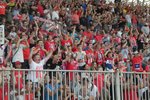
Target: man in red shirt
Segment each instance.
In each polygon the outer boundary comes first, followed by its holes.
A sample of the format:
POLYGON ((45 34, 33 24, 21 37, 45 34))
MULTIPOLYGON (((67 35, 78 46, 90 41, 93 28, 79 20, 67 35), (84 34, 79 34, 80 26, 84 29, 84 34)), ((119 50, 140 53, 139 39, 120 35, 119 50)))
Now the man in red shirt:
POLYGON ((137 50, 136 52, 135 50, 134 55, 132 59, 132 71, 141 72, 143 71, 142 65, 143 57, 140 53, 139 54, 137 50))

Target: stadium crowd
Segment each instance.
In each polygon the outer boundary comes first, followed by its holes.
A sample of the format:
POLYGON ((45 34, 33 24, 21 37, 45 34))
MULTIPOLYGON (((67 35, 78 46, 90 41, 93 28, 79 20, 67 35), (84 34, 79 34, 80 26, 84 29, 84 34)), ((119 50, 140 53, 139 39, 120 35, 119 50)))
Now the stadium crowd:
MULTIPOLYGON (((98 100, 99 97, 101 100, 115 100, 113 98, 112 91, 109 91, 112 86, 112 79, 111 75, 97 74, 71 73, 66 73, 64 78, 62 73, 52 72, 47 73, 39 72, 44 69, 53 70, 79 70, 102 71, 114 72, 117 68, 122 72, 150 72, 150 12, 149 14, 150 7, 124 3, 123 2, 107 3, 105 1, 93 0, 75 0, 71 2, 64 0, 50 1, 52 0, 10 0, 5 2, 0 0, 0 25, 5 25, 5 43, 0 45, 0 66, 3 71, 9 69, 29 69, 38 71, 36 72, 26 72, 25 74, 21 71, 9 72, 7 70, 4 76, 1 70, 0 85, 0 100, 4 97, 4 100, 8 100, 8 79, 11 83, 15 83, 15 90, 12 88, 14 84, 10 84, 10 94, 11 100, 17 99, 18 100, 32 100, 35 98, 38 100, 59 100, 70 100, 69 98, 80 100, 98 100), (45 79, 43 85, 41 85, 40 80, 42 80, 45 79), (23 93, 25 92, 27 97, 25 99, 23 93), (36 89, 33 92, 32 88, 36 89), (5 81, 3 84, 3 77, 5 81), (104 99, 102 99, 103 97, 108 97, 104 99), (19 89, 20 93, 17 93, 19 89), (24 79, 26 80, 24 84, 24 79), (5 86, 3 91, 3 86, 5 86), (41 92, 38 91, 45 91, 41 92)), ((138 100, 139 96, 134 86, 140 86, 141 89, 146 89, 145 96, 149 95, 150 86, 147 77, 136 75, 136 81, 134 84, 129 85, 135 89, 128 90, 124 89, 124 93, 128 92, 124 98, 126 100, 138 100), (149 84, 144 85, 144 82, 149 84)), ((131 77, 126 78, 125 77, 121 79, 125 82, 124 85, 132 82, 135 78, 131 77)), ((148 97, 143 97, 145 100, 149 100, 148 97)))

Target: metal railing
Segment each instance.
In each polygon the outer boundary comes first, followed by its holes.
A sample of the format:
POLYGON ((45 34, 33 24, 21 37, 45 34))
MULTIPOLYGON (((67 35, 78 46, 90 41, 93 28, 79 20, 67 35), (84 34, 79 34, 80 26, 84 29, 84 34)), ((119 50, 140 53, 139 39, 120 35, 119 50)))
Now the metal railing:
POLYGON ((12 70, 0 70, 0 100, 150 100, 149 90, 150 88, 150 78, 149 80, 150 73, 143 73, 123 72, 119 72, 119 69, 115 72, 97 71, 83 71, 79 70, 73 71, 69 70, 44 70, 40 71, 30 70, 20 70, 14 69, 12 70))

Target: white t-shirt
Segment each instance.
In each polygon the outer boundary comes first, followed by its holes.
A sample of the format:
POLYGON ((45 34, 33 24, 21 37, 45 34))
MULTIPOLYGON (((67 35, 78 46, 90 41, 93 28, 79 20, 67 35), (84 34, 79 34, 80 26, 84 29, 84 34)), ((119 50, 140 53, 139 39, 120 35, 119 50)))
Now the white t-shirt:
POLYGON ((122 48, 121 53, 123 56, 123 58, 127 59, 128 57, 128 53, 129 53, 128 49, 123 49, 122 48))
POLYGON ((46 17, 47 19, 51 19, 51 16, 50 13, 48 13, 49 12, 49 9, 46 9, 44 10, 44 14, 46 14, 46 17), (48 13, 48 14, 47 13, 48 13))
POLYGON ((57 19, 58 21, 59 17, 58 11, 53 11, 52 14, 52 20, 53 20, 57 19))
POLYGON ((45 64, 45 60, 44 58, 41 62, 40 60, 40 63, 37 63, 32 60, 33 61, 29 64, 30 66, 31 71, 32 70, 36 70, 37 71, 32 71, 28 73, 27 78, 28 79, 33 81, 31 82, 37 82, 41 79, 42 79, 43 76, 43 72, 42 72, 44 64, 45 64))
POLYGON ((132 23, 131 18, 131 16, 130 15, 126 15, 125 18, 128 23, 132 23))
POLYGON ((78 60, 82 60, 83 61, 79 62, 79 66, 83 66, 85 64, 85 60, 84 59, 86 55, 85 51, 80 51, 82 52, 77 52, 77 54, 78 60))
POLYGON ((141 30, 144 34, 149 35, 150 33, 150 31, 149 26, 145 27, 147 26, 143 26, 141 29, 141 30))
POLYGON ((15 61, 24 62, 23 49, 25 46, 26 45, 20 44, 18 48, 14 48, 16 44, 12 44, 13 51, 12 49, 13 55, 12 62, 17 62, 15 61))
POLYGON ((3 63, 4 59, 4 51, 6 46, 5 45, 1 45, 3 46, 0 46, 0 64, 3 63))
POLYGON ((96 85, 92 84, 94 85, 92 86, 91 82, 88 87, 90 91, 90 96, 94 96, 92 97, 96 98, 98 91, 98 87, 97 89, 96 85))
POLYGON ((10 32, 8 37, 14 39, 17 35, 17 33, 15 32, 10 32))

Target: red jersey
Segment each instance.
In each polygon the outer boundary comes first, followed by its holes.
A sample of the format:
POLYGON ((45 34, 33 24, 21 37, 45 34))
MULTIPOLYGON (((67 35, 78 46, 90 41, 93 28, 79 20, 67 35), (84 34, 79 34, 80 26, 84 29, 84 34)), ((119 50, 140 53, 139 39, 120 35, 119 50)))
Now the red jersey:
POLYGON ((68 40, 62 40, 61 43, 62 46, 67 46, 72 44, 72 42, 69 38, 68 40))
POLYGON ((98 74, 96 78, 94 79, 94 83, 97 87, 100 94, 101 93, 104 86, 104 75, 102 74, 98 74))
POLYGON ((93 35, 91 34, 93 33, 89 32, 85 31, 84 33, 83 31, 83 35, 91 39, 93 35))
POLYGON ((92 50, 87 50, 86 53, 87 58, 86 63, 89 64, 87 65, 91 67, 92 65, 92 63, 94 59, 94 54, 92 50))
POLYGON ((100 34, 95 36, 95 40, 100 42, 101 43, 104 36, 105 35, 100 34))
POLYGON ((104 53, 101 49, 96 51, 95 52, 96 62, 101 65, 102 65, 104 61, 104 56, 103 58, 104 53))
POLYGON ((20 87, 20 91, 23 87, 23 72, 22 71, 18 72, 20 71, 15 71, 14 76, 16 80, 15 88, 19 89, 20 87))
POLYGON ((143 57, 141 56, 135 56, 134 58, 133 56, 132 62, 132 66, 133 64, 132 69, 133 71, 142 72, 143 71, 142 64, 143 57))
POLYGON ((25 95, 25 100, 34 100, 34 94, 32 93, 28 94, 25 95))
MULTIPOLYGON (((30 48, 27 48, 23 49, 23 51, 24 59, 27 60, 29 59, 30 52, 30 48)), ((27 45, 26 42, 23 41, 22 44, 27 45)))
POLYGON ((139 100, 137 94, 137 90, 136 90, 132 88, 136 86, 130 86, 130 88, 124 91, 124 100, 139 100))
MULTIPOLYGON (((71 61, 73 62, 67 62, 66 65, 66 70, 77 70, 78 64, 76 61, 71 61)), ((71 80, 73 80, 73 75, 74 77, 73 72, 71 72, 69 73, 70 79, 71 80)))
POLYGON ((0 3, 0 15, 5 15, 6 8, 7 4, 5 3, 0 3))
POLYGON ((46 41, 44 44, 45 49, 48 51, 55 50, 55 42, 53 41, 46 41))
POLYGON ((41 14, 39 15, 44 15, 44 10, 43 6, 39 4, 38 6, 37 4, 37 11, 41 14))
POLYGON ((8 100, 8 95, 4 95, 4 99, 3 96, 3 88, 0 88, 0 100, 4 100, 2 99, 7 100, 8 100))
POLYGON ((146 73, 147 72, 150 72, 150 66, 148 64, 145 68, 146 73))

